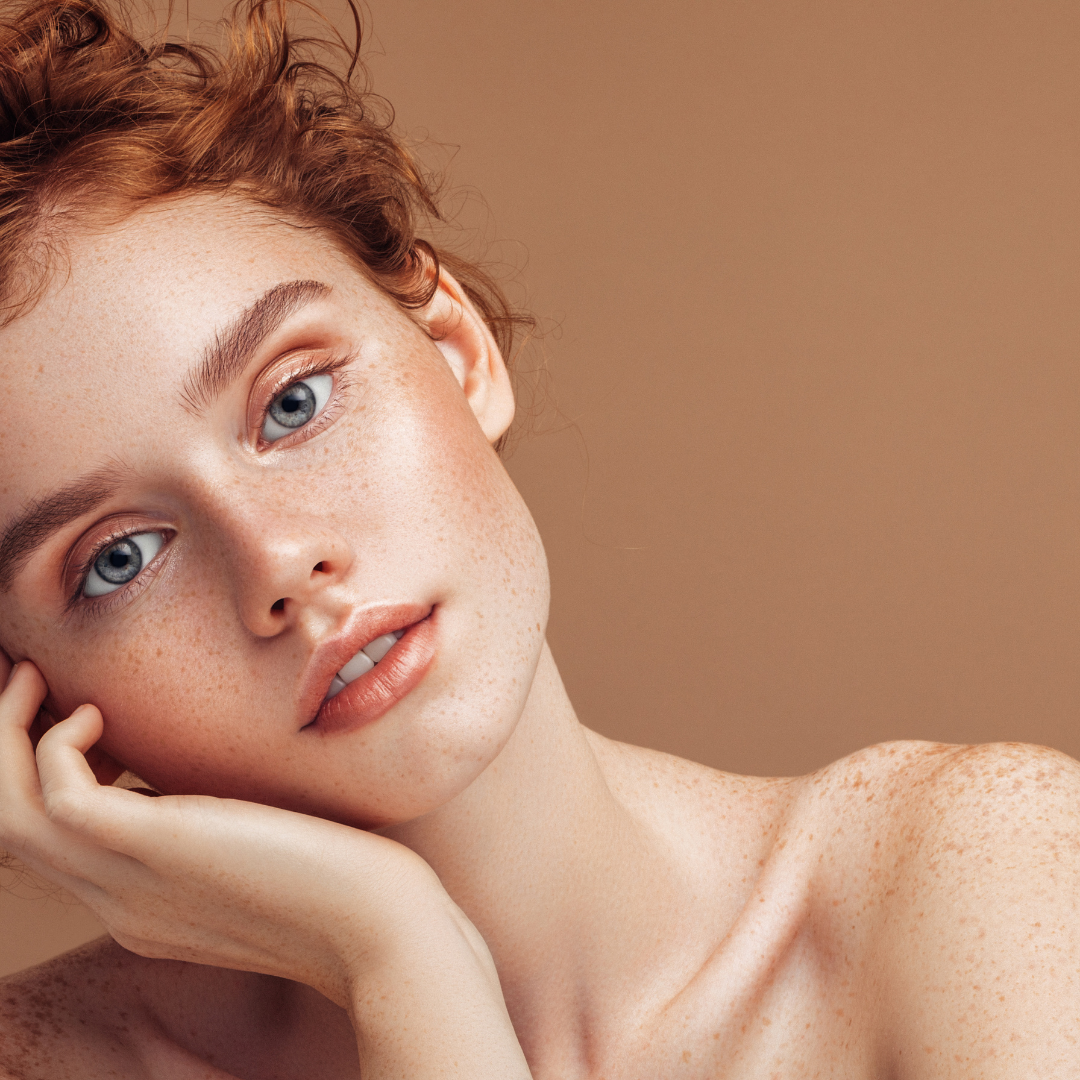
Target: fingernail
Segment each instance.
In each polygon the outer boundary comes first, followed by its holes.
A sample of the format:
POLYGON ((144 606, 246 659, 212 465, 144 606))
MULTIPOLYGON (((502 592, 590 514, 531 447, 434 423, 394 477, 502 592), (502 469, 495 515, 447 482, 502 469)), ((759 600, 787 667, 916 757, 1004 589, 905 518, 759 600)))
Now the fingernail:
POLYGON ((11 682, 20 666, 21 662, 17 662, 11 669, 8 675, 7 679, 5 683, 5 689, 10 682, 11 682))

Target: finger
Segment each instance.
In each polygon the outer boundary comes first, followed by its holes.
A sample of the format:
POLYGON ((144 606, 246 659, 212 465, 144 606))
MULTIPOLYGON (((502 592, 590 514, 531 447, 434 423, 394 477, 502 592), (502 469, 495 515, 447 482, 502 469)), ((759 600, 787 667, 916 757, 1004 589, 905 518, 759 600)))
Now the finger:
POLYGON ((124 838, 146 800, 123 789, 101 785, 85 755, 99 739, 103 730, 103 720, 100 711, 92 705, 82 705, 65 720, 45 733, 38 745, 36 756, 43 802, 49 817, 66 828, 118 852, 124 850, 124 838))
POLYGON ((5 684, 0 692, 0 698, 18 707, 33 698, 34 704, 33 708, 22 724, 23 730, 27 729, 36 715, 48 692, 47 684, 37 667, 30 661, 24 660, 10 668, 5 678, 5 684))
POLYGON ((30 661, 24 661, 16 666, 6 687, 0 695, 0 806, 7 805, 11 800, 39 802, 40 796, 37 768, 28 732, 47 693, 45 681, 36 667, 30 661))
POLYGON ((80 896, 86 891, 86 882, 65 870, 75 865, 85 847, 52 825, 45 815, 36 760, 28 733, 47 691, 44 679, 32 663, 24 660, 16 667, 7 687, 0 695, 0 844, 15 855, 32 870, 80 896))
POLYGON ((96 910, 108 890, 106 883, 132 870, 132 860, 113 846, 110 835, 117 825, 114 798, 130 794, 110 787, 101 787, 83 754, 101 737, 103 722, 99 710, 91 705, 84 705, 43 735, 38 745, 36 757, 43 808, 42 820, 35 833, 35 850, 47 866, 46 875, 58 880, 64 874, 65 886, 96 910))
POLYGON ((58 797, 71 793, 86 794, 100 787, 85 755, 101 736, 104 727, 101 712, 93 705, 81 705, 65 720, 55 725, 44 734, 38 744, 36 755, 42 795, 47 808, 51 810, 58 797))

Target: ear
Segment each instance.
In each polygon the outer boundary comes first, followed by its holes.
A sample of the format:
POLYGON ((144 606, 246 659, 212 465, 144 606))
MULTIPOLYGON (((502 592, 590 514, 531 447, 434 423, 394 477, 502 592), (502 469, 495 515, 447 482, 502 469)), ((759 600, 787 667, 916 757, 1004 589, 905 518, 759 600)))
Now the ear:
POLYGON ((504 360, 488 326, 456 280, 444 269, 440 269, 439 283, 433 298, 420 314, 420 320, 449 365, 464 393, 488 442, 494 444, 508 429, 514 417, 515 405, 513 392, 504 360))

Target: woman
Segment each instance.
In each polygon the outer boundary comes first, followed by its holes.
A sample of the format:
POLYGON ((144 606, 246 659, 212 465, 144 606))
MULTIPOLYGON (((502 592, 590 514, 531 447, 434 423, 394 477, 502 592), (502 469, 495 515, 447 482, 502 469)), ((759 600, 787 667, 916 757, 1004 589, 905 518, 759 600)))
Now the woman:
POLYGON ((235 22, 228 55, 137 45, 104 10, 81 1, 26 8, 4 30, 1 288, 8 318, 0 333, 8 423, 0 430, 0 645, 16 665, 0 700, 0 845, 89 904, 113 936, 5 981, 0 1066, 2 1076, 239 1077, 1045 1077, 1078 1073, 1077 763, 1042 748, 886 744, 799 779, 739 778, 604 739, 579 726, 543 639, 549 589, 540 537, 494 452, 514 413, 503 354, 514 320, 490 281, 417 237, 416 221, 433 207, 422 179, 360 93, 296 54, 280 11, 252 1, 235 22), (141 776, 161 798, 109 786, 126 769, 141 776))

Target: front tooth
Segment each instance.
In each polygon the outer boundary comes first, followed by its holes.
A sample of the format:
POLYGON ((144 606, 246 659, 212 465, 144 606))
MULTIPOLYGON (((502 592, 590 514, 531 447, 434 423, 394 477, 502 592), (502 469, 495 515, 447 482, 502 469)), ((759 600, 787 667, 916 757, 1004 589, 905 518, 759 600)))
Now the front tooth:
POLYGON ((327 700, 335 696, 343 690, 347 684, 342 679, 337 676, 335 676, 332 681, 326 696, 327 700))
POLYGON ((363 647, 362 652, 368 656, 375 664, 379 662, 396 642, 397 638, 391 633, 387 633, 375 639, 363 647))
POLYGON ((361 650, 340 670, 337 677, 347 684, 359 678, 375 666, 374 662, 361 650))

